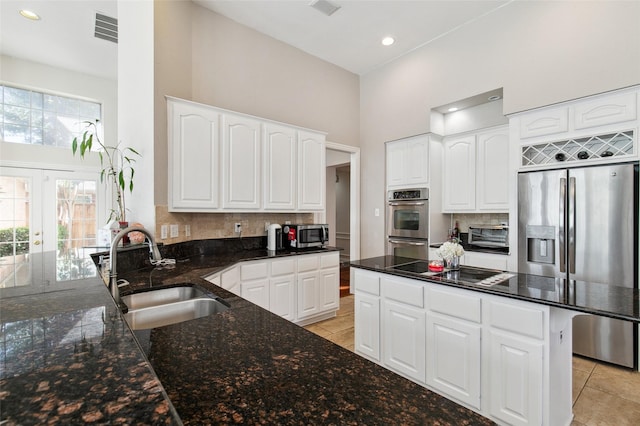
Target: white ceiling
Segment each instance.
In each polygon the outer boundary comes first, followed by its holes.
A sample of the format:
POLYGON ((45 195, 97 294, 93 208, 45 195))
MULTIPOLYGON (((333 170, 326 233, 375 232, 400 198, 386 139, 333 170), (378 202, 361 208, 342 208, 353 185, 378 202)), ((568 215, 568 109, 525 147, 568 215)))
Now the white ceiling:
POLYGON ((192 0, 220 14, 352 72, 362 75, 415 49, 510 2, 506 0, 495 1, 483 0, 400 0, 388 1, 350 0, 328 0, 341 8, 329 17, 310 6, 315 0, 264 0, 258 1, 192 0), (382 37, 392 35, 397 40, 394 45, 387 47, 381 45, 382 37))
POLYGON ((117 17, 117 0, 0 0, 0 52, 6 55, 112 79, 117 78, 117 44, 94 37, 95 12, 99 12, 108 16, 117 17), (31 21, 22 17, 18 12, 21 8, 34 11, 42 18, 38 21, 31 21))
MULTIPOLYGON (((513 0, 458 0, 415 0, 407 1, 329 0, 342 8, 329 17, 309 6, 314 0, 265 0, 259 1, 195 0, 193 1, 238 22, 354 73, 362 75, 506 4, 513 0), (382 46, 380 42, 385 35, 396 37, 396 43, 389 47, 382 46)), ((117 17, 117 0, 0 0, 0 50, 3 54, 113 79, 117 78, 117 45, 93 36, 95 12, 117 17), (19 8, 31 8, 43 18, 39 22, 29 21, 18 14, 19 8)))

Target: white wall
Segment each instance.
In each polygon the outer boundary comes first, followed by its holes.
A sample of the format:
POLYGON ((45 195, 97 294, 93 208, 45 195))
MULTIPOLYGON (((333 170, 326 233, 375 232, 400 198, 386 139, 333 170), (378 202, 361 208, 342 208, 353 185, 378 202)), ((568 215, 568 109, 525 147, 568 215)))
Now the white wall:
MULTIPOLYGON (((82 98, 101 103, 103 112, 104 136, 106 142, 115 142, 117 133, 117 81, 92 76, 21 59, 0 55, 0 79, 3 83, 59 95, 82 98)), ((35 146, 0 142, 0 151, 2 155, 2 161, 13 161, 23 163, 29 163, 36 162, 44 167, 52 167, 56 166, 70 168, 78 167, 84 169, 92 165, 96 167, 100 164, 97 157, 82 160, 72 156, 70 150, 52 147, 35 146)))
POLYGON ((374 208, 384 211, 384 174, 379 171, 384 168, 384 142, 430 131, 429 112, 432 108, 502 87, 504 91, 504 113, 508 114, 640 83, 640 2, 610 1, 550 2, 516 1, 361 78, 360 118, 363 181, 361 227, 367 231, 362 234, 362 258, 384 254, 384 216, 374 217, 374 208))
POLYGON ((127 207, 130 211, 127 215, 127 219, 130 223, 139 222, 152 232, 155 228, 154 179, 154 98, 154 3, 150 1, 140 1, 118 0, 118 24, 119 36, 118 59, 118 137, 124 146, 133 146, 141 155, 135 166, 135 186, 132 194, 127 192, 127 207))

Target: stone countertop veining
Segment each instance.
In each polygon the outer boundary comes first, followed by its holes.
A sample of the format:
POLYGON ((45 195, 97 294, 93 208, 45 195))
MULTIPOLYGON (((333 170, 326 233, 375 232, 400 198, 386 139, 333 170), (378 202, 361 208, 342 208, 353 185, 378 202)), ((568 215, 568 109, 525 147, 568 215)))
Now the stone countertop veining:
MULTIPOLYGON (((34 294, 6 297, 0 292, 3 356, 0 366, 0 421, 10 424, 181 424, 261 423, 274 424, 493 424, 490 420, 424 388, 202 279, 238 261, 273 257, 264 250, 250 249, 243 252, 196 254, 178 260, 175 266, 148 267, 118 274, 131 283, 131 289, 186 283, 198 284, 224 299, 232 307, 223 313, 160 328, 135 332, 137 341, 117 310, 106 287, 96 278, 81 280, 58 291, 43 291, 34 287, 34 294)), ((282 252, 275 256, 286 256, 312 252, 282 252)))
POLYGON ((511 278, 491 286, 486 286, 462 281, 456 273, 445 273, 441 275, 423 274, 404 271, 392 268, 399 265, 419 261, 415 259, 395 256, 381 256, 350 262, 350 266, 373 271, 486 293, 557 307, 584 313, 597 315, 640 323, 640 293, 638 289, 603 284, 524 274, 513 272, 511 278))

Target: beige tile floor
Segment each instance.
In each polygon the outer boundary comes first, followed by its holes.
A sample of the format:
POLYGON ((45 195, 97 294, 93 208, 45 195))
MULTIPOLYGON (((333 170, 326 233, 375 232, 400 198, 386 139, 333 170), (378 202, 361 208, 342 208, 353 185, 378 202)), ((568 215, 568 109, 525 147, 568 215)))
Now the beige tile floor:
MULTIPOLYGON (((573 357, 573 405, 574 419, 570 426, 632 426, 640 425, 640 373, 599 363, 584 358, 573 357)), ((354 350, 354 295, 342 297, 337 317, 310 325, 305 328, 335 343, 352 351, 354 350)))

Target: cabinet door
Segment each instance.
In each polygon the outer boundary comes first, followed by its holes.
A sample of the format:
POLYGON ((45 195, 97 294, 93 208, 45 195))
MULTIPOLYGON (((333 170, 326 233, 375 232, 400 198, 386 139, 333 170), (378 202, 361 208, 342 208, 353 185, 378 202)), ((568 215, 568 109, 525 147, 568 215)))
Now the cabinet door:
POLYGON ((169 191, 168 198, 169 202, 168 211, 201 211, 214 210, 218 208, 219 164, 218 158, 219 142, 219 122, 220 116, 214 109, 190 103, 185 103, 169 99, 167 103, 168 107, 169 191))
POLYGON ((263 130, 264 168, 264 208, 268 210, 295 211, 296 207, 295 197, 296 185, 296 172, 297 134, 295 129, 270 123, 266 123, 263 130))
POLYGON ((477 165, 476 206, 478 210, 497 212, 508 212, 509 206, 509 130, 507 125, 498 129, 483 133, 477 134, 477 165))
POLYGON ((354 309, 355 311, 355 352, 377 362, 380 362, 380 298, 366 294, 356 292, 354 309))
POLYGON ((429 139, 427 135, 420 135, 407 140, 406 153, 406 184, 409 186, 418 186, 428 184, 429 146, 429 139))
POLYGON ((614 95, 607 95, 600 97, 596 97, 587 101, 577 102, 572 108, 574 120, 574 128, 579 129, 607 125, 626 121, 635 120, 637 116, 637 108, 636 91, 614 95))
POLYGON ((294 290, 295 282, 295 275, 288 275, 270 279, 270 311, 290 321, 294 320, 295 312, 295 294, 294 290))
POLYGON ((476 144, 474 135, 468 135, 444 140, 444 161, 443 184, 443 211, 448 212, 471 211, 475 209, 475 203, 476 193, 475 189, 476 169, 476 161, 475 156, 476 144))
POLYGON ((481 335, 481 329, 480 325, 458 320, 441 315, 431 313, 427 314, 427 384, 439 390, 445 394, 455 398, 473 407, 480 409, 481 335))
POLYGON ((220 283, 221 287, 228 290, 233 293, 237 295, 241 295, 239 266, 235 266, 224 271, 220 275, 220 283))
POLYGON ((311 272, 298 273, 297 280, 297 318, 302 319, 317 314, 320 310, 318 300, 318 292, 319 280, 317 271, 309 271, 311 272))
POLYGON ((319 272, 319 291, 318 295, 319 301, 319 310, 322 311, 334 310, 339 308, 339 281, 340 281, 338 268, 332 268, 330 269, 324 269, 319 272))
POLYGON ((405 153, 407 145, 406 141, 400 141, 388 142, 386 146, 387 187, 401 187, 405 185, 405 153))
POLYGON ((263 308, 268 310, 270 309, 269 296, 269 281, 265 278, 260 280, 242 282, 241 287, 241 296, 245 299, 263 308))
POLYGON ((542 425, 543 365, 543 342, 528 339, 491 329, 489 333, 489 350, 490 374, 488 378, 489 382, 490 404, 490 415, 506 423, 514 425, 542 425))
POLYGON ((326 163, 325 140, 325 135, 303 131, 299 131, 298 153, 298 209, 310 211, 315 210, 323 210, 325 207, 326 163))
POLYGON ((425 383, 426 379, 425 364, 425 347, 426 329, 425 312, 402 304, 389 301, 385 299, 383 303, 383 357, 385 366, 419 382, 425 383))
POLYGON ((429 178, 428 172, 429 158, 429 135, 421 135, 397 141, 387 142, 386 147, 387 185, 390 188, 405 187, 416 187, 428 184, 429 178))
POLYGON ((543 108, 533 112, 523 114, 520 118, 520 138, 522 139, 559 133, 568 132, 568 108, 565 106, 557 107, 543 108))
POLYGON ((223 140, 222 144, 223 150, 222 158, 223 162, 223 209, 260 209, 261 158, 260 137, 260 122, 250 118, 226 113, 223 117, 223 140))

